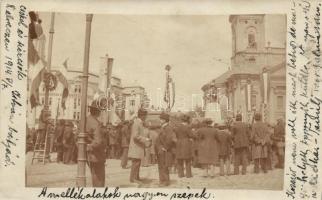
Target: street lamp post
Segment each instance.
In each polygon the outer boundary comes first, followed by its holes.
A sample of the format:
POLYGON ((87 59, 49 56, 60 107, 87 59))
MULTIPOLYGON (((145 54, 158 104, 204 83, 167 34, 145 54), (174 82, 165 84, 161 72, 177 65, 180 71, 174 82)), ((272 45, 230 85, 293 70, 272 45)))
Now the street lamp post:
POLYGON ((85 40, 84 57, 82 83, 82 94, 81 111, 80 132, 78 136, 78 164, 77 177, 77 181, 76 185, 79 187, 85 187, 86 185, 86 151, 86 140, 85 142, 86 134, 86 125, 87 103, 87 97, 88 81, 89 59, 90 46, 91 28, 91 24, 93 16, 93 14, 86 14, 86 31, 85 40))
POLYGON ((267 122, 267 117, 268 111, 267 107, 268 101, 268 72, 267 68, 264 67, 262 72, 263 82, 263 107, 262 111, 263 121, 266 122, 267 122))

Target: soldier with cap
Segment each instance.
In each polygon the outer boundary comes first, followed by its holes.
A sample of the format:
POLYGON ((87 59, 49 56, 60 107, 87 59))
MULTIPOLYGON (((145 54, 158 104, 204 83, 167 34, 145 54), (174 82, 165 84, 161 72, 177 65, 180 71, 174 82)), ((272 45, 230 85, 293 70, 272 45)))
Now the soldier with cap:
POLYGON ((172 127, 169 125, 170 117, 168 113, 161 113, 160 118, 162 124, 160 132, 156 140, 155 146, 155 150, 157 157, 159 176, 160 186, 167 186, 170 184, 169 169, 173 164, 173 156, 172 152, 175 145, 177 141, 177 139, 172 127))
POLYGON ((183 177, 191 178, 192 176, 191 167, 192 157, 192 153, 191 149, 192 147, 192 143, 191 141, 193 137, 191 129, 189 125, 190 120, 189 116, 184 114, 181 118, 182 123, 178 124, 178 125, 174 130, 176 134, 177 139, 176 150, 176 156, 178 167, 178 175, 180 178, 183 177), (184 165, 186 170, 186 175, 184 172, 184 165))
POLYGON ((237 175, 239 174, 239 168, 241 164, 242 166, 242 174, 244 175, 246 174, 248 154, 249 142, 250 137, 249 128, 247 124, 243 122, 242 121, 242 115, 237 113, 236 118, 236 122, 233 123, 232 130, 233 143, 234 153, 234 174, 237 175))
POLYGON ((150 139, 144 136, 144 128, 143 124, 145 120, 147 115, 147 111, 141 108, 138 111, 137 118, 133 118, 133 123, 131 129, 131 137, 129 147, 128 158, 131 159, 132 163, 130 175, 130 181, 131 183, 135 183, 142 184, 139 174, 141 164, 141 160, 144 156, 145 150, 145 148, 150 141, 150 139))
POLYGON ((255 173, 259 173, 259 165, 260 165, 265 174, 267 171, 266 164, 267 166, 268 148, 267 146, 269 142, 269 135, 270 137, 268 130, 267 125, 261 121, 261 114, 256 112, 255 117, 255 123, 253 124, 252 131, 252 136, 253 147, 252 151, 254 162, 254 171, 255 173))
POLYGON ((92 187, 105 187, 105 166, 106 156, 105 152, 106 146, 106 137, 103 132, 101 127, 101 123, 98 119, 101 113, 100 109, 96 100, 95 99, 89 107, 90 109, 90 114, 86 120, 86 132, 88 136, 87 139, 87 158, 91 172, 92 180, 92 187))

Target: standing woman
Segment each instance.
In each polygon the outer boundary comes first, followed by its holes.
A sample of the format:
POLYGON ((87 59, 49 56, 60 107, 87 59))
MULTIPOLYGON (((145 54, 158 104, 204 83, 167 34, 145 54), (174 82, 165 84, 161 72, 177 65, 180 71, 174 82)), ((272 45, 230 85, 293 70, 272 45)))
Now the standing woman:
POLYGON ((199 136, 200 141, 199 145, 198 154, 198 161, 202 166, 204 170, 204 177, 208 177, 208 172, 210 168, 210 176, 214 178, 215 172, 215 166, 218 162, 219 157, 217 141, 217 133, 216 129, 212 127, 212 120, 210 119, 206 119, 205 122, 206 126, 199 129, 197 133, 199 136))

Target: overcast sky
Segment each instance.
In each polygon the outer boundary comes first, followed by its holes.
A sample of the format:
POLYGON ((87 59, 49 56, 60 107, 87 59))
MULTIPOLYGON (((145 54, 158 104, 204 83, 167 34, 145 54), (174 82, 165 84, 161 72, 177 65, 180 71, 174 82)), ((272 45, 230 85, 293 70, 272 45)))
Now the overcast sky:
MULTIPOLYGON (((113 75, 122 79, 123 86, 133 85, 135 81, 146 89, 154 105, 158 87, 162 92, 165 85, 165 65, 170 64, 172 67, 171 73, 176 85, 176 90, 177 102, 182 101, 182 95, 186 98, 185 105, 176 105, 187 109, 191 108, 191 94, 198 94, 202 95, 201 86, 218 76, 227 70, 231 55, 231 27, 228 20, 229 16, 220 16, 216 15, 202 16, 165 16, 159 15, 155 16, 133 15, 94 15, 92 25, 90 60, 90 67, 89 71, 97 74, 99 69, 100 62, 100 58, 106 54, 114 58, 113 75), (220 58, 223 62, 216 61, 220 58)), ((82 70, 83 62, 85 31, 85 14, 78 14, 56 13, 55 22, 55 29, 52 62, 53 67, 61 65, 66 58, 69 58, 68 65, 70 69, 77 69, 82 70)), ((43 28, 48 40, 48 34, 50 23, 50 13, 40 13, 40 17, 43 22, 43 28)))

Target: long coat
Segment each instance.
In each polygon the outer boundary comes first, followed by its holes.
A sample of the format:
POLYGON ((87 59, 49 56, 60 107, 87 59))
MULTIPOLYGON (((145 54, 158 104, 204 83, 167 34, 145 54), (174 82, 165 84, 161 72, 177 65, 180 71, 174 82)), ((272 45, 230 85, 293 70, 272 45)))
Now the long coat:
POLYGON ((130 128, 129 130, 129 125, 125 124, 121 129, 121 144, 122 148, 128 148, 129 146, 131 135, 130 128))
POLYGON ((201 164, 216 164, 218 161, 218 156, 219 152, 218 151, 218 146, 217 139, 218 141, 217 131, 215 128, 209 127, 202 127, 204 128, 200 128, 197 132, 198 137, 199 135, 198 162, 201 164))
POLYGON ((173 130, 173 127, 167 123, 162 126, 159 134, 156 140, 155 147, 155 151, 157 155, 158 163, 162 164, 164 166, 170 167, 173 165, 174 161, 173 149, 175 148, 175 145, 177 141, 175 133, 173 130))
POLYGON ((266 124, 262 122, 257 122, 253 124, 252 131, 252 136, 253 146, 252 151, 253 159, 264 158, 266 158, 268 154, 269 136, 268 128, 266 124))
POLYGON ((238 148, 249 147, 249 139, 250 135, 249 133, 249 129, 246 123, 240 121, 236 121, 238 122, 235 122, 232 128, 232 133, 234 145, 235 150, 236 149, 238 148))
POLYGON ((232 138, 229 132, 225 130, 219 130, 218 132, 219 148, 219 156, 226 156, 230 155, 231 144, 232 142, 232 138))
POLYGON ((191 138, 192 140, 192 134, 191 130, 189 126, 184 124, 179 124, 175 130, 174 128, 174 130, 176 134, 177 141, 176 146, 176 159, 191 159, 192 157, 192 153, 191 149, 192 147, 192 143, 191 138))
POLYGON ((142 120, 138 118, 135 118, 132 125, 131 132, 131 137, 129 147, 128 157, 134 159, 142 159, 144 156, 144 151, 145 145, 148 139, 149 138, 145 137, 144 129, 142 120))
POLYGON ((105 162, 106 156, 105 152, 106 148, 106 137, 103 132, 101 127, 101 123, 96 118, 91 115, 89 115, 86 120, 86 131, 88 135, 87 154, 87 158, 89 162, 105 162))

